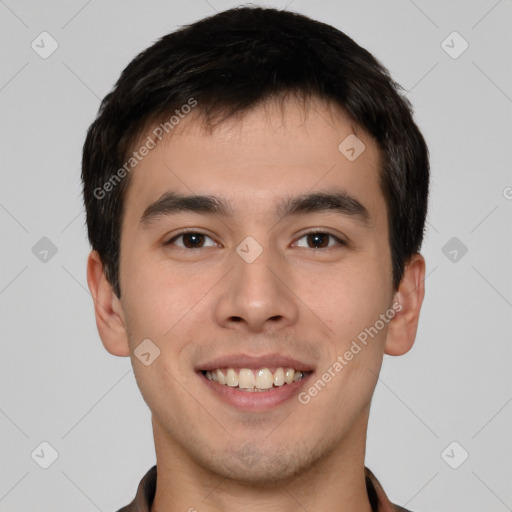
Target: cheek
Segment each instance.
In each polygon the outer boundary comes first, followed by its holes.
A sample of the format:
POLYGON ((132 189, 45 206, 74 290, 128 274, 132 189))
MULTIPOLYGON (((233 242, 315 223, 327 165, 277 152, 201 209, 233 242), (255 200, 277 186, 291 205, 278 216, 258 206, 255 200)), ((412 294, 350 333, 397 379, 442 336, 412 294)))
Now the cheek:
POLYGON ((128 304, 131 337, 135 340, 148 338, 155 341, 162 350, 175 353, 181 350, 179 344, 190 322, 200 317, 204 319, 206 314, 205 308, 208 302, 205 297, 218 279, 217 272, 199 272, 195 269, 187 269, 185 265, 181 268, 162 258, 146 258, 142 255, 134 254, 124 267, 123 295, 128 304))
POLYGON ((316 271, 315 287, 309 286, 304 289, 304 296, 308 295, 308 304, 314 305, 319 315, 332 330, 332 335, 341 342, 355 336, 366 327, 373 325, 380 315, 389 308, 390 286, 387 280, 387 276, 375 262, 365 261, 358 265, 347 265, 337 270, 331 268, 324 276, 316 271))
POLYGON ((344 272, 342 276, 332 276, 324 293, 310 296, 310 301, 322 304, 323 312, 318 314, 330 328, 327 339, 319 339, 326 351, 318 378, 329 380, 324 394, 322 384, 312 384, 309 397, 319 409, 330 411, 325 413, 334 424, 339 421, 340 411, 348 418, 354 417, 361 408, 369 405, 377 380, 382 360, 387 324, 380 319, 389 309, 388 297, 390 291, 379 279, 379 273, 368 268, 366 272, 344 272))

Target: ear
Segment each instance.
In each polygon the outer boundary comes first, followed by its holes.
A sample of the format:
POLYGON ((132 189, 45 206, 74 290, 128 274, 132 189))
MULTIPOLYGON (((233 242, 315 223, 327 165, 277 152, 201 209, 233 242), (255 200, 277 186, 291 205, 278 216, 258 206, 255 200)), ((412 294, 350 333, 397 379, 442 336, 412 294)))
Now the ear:
POLYGON ((87 281, 94 303, 96 322, 98 331, 103 344, 107 351, 113 355, 120 356, 130 356, 130 351, 122 307, 119 299, 115 294, 111 285, 106 278, 102 262, 97 251, 91 251, 88 258, 87 267, 87 281))
POLYGON ((425 263, 424 258, 419 253, 415 253, 411 258, 405 268, 403 277, 398 289, 393 298, 393 310, 397 312, 388 325, 388 330, 384 350, 385 354, 397 356, 398 355, 403 355, 411 349, 415 340, 419 319, 420 311, 424 297, 425 263))

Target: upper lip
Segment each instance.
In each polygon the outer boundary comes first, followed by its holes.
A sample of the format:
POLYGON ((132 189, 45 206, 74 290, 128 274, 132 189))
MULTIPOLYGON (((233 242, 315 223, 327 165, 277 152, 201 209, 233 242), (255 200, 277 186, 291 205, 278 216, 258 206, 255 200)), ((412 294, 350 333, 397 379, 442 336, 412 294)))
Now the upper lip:
POLYGON ((222 356, 196 366, 196 371, 206 371, 221 368, 242 368, 255 369, 277 367, 291 368, 302 371, 314 371, 314 366, 298 359, 280 354, 270 354, 258 356, 253 356, 241 353, 222 356))

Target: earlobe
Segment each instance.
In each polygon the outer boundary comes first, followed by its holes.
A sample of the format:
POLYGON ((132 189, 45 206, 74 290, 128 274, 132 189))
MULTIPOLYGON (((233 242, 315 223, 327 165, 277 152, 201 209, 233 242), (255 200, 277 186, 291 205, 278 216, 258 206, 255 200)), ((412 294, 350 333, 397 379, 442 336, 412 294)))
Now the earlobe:
POLYGON ((123 313, 121 303, 115 294, 111 285, 106 278, 102 262, 98 253, 93 250, 89 255, 87 265, 87 280, 90 291, 93 298, 97 328, 103 344, 107 351, 112 354, 118 356, 130 356, 130 351, 123 313))
POLYGON ((384 350, 385 354, 392 355, 403 355, 411 349, 415 341, 421 308, 424 296, 425 264, 424 258, 417 252, 411 258, 405 268, 403 277, 399 287, 393 299, 393 309, 397 312, 389 324, 384 350))

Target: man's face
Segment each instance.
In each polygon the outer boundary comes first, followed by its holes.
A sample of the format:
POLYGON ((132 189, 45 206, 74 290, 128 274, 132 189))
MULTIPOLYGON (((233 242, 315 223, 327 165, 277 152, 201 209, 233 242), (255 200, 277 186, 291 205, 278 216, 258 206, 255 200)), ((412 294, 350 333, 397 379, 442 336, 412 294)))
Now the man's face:
POLYGON ((166 452, 215 473, 251 482, 269 482, 288 477, 342 450, 347 453, 364 438, 370 401, 381 365, 387 329, 386 323, 355 350, 353 343, 362 332, 373 326, 393 305, 393 289, 386 206, 379 184, 379 156, 375 142, 359 129, 356 135, 366 148, 353 162, 350 148, 343 153, 338 147, 354 130, 347 117, 333 118, 326 106, 315 100, 306 113, 295 102, 288 102, 284 111, 270 105, 258 108, 238 120, 224 122, 208 135, 197 118, 185 118, 166 142, 158 144, 132 173, 122 224, 120 273, 122 315, 124 319, 137 383, 152 413, 157 452, 166 452), (268 373, 257 369, 271 368, 272 381, 279 366, 312 371, 303 380, 259 392, 244 391, 208 380, 202 371, 220 368, 225 376, 228 369, 250 368, 257 379, 268 383, 268 373), (166 194, 213 196, 226 204, 226 212, 188 211, 152 206, 166 194), (147 338, 159 348, 160 356, 147 367, 132 353, 147 338), (313 194, 342 194, 346 198, 309 201, 289 212, 295 199, 313 194), (308 392, 325 373, 324 386, 317 385, 317 392, 308 392), (240 359, 244 356, 264 359, 260 364, 240 359), (274 359, 278 356, 295 359, 294 363, 274 359), (353 347, 351 361, 342 356, 353 347))

